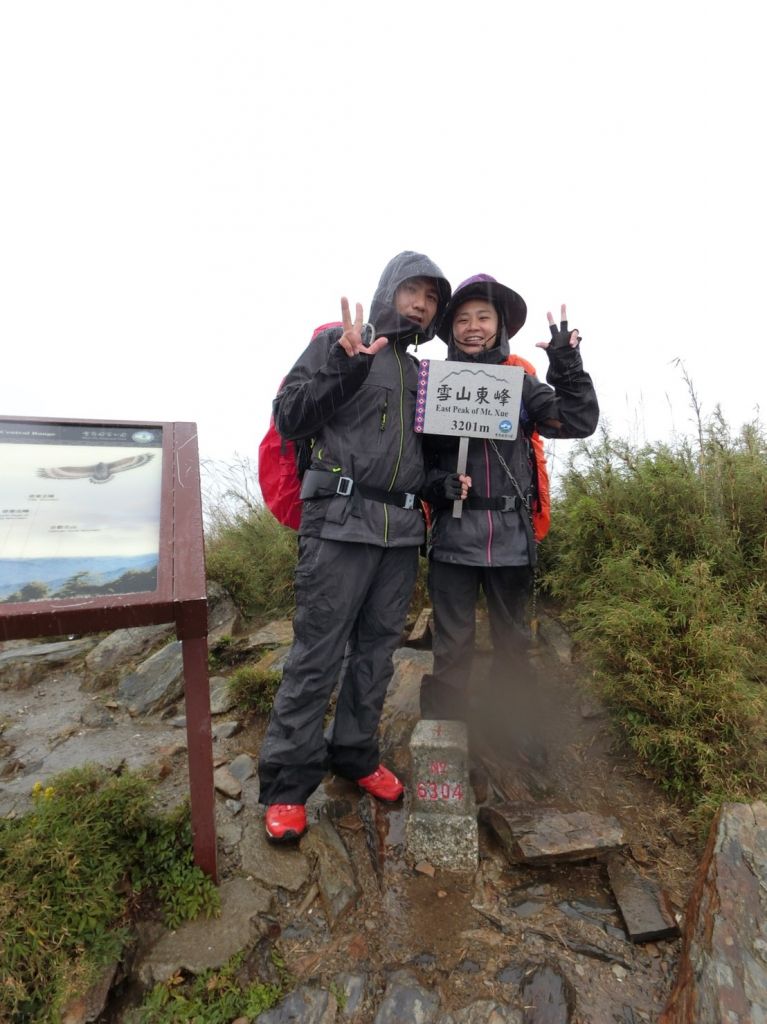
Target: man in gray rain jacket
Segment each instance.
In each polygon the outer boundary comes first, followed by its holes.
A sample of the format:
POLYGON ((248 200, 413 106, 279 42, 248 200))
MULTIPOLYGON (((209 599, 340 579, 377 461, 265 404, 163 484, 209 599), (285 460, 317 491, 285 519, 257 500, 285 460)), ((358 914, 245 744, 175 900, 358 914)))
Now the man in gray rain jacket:
POLYGON ((392 802, 402 796, 402 783, 380 763, 377 731, 384 698, 392 673, 392 656, 402 632, 417 571, 419 547, 424 541, 424 523, 417 497, 425 483, 421 438, 413 432, 418 366, 406 347, 432 338, 451 291, 439 268, 423 254, 404 251, 390 261, 383 273, 369 311, 373 332, 367 337, 360 304, 353 324, 347 300, 342 300, 343 327, 325 331, 309 344, 286 378, 273 405, 277 431, 287 439, 313 438, 311 463, 303 478, 293 642, 262 747, 259 766, 261 803, 267 805, 265 824, 268 839, 277 842, 296 839, 307 829, 305 803, 328 769, 353 780, 377 798, 392 802), (323 719, 347 653, 333 721, 323 736, 323 719))

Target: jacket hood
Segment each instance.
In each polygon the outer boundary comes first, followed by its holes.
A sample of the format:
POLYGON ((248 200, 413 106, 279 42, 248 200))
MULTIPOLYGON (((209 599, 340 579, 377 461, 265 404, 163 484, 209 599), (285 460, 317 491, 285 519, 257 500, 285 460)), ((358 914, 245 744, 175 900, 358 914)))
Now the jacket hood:
POLYGON ((442 340, 448 344, 448 359, 460 361, 499 362, 509 356, 509 339, 515 335, 525 323, 527 311, 526 304, 519 294, 495 280, 492 276, 480 273, 467 279, 459 285, 446 307, 443 315, 438 324, 437 332, 442 340), (499 315, 499 339, 497 345, 476 357, 467 356, 459 350, 455 344, 452 332, 453 318, 458 307, 463 303, 474 298, 479 298, 492 302, 499 315))
POLYGON ((450 298, 450 285, 438 266, 425 255, 411 251, 403 251, 389 261, 382 274, 370 307, 370 321, 374 325, 376 336, 386 336, 391 340, 404 340, 418 336, 419 340, 426 341, 434 337, 437 324, 443 315, 450 298), (436 279, 439 295, 438 309, 434 320, 424 328, 397 312, 394 300, 396 289, 406 280, 415 277, 427 277, 436 279))

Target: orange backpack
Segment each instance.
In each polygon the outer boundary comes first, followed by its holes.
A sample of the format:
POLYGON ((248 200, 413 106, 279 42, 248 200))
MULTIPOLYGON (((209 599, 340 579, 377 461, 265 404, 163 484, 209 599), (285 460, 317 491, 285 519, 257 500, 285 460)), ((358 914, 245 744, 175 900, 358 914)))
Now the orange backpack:
MULTIPOLYGON (((534 498, 532 506, 532 514, 533 530, 536 541, 540 542, 548 533, 550 525, 550 490, 543 442, 538 432, 534 431, 528 435, 532 449, 535 472, 534 498)), ((511 354, 505 361, 506 365, 521 366, 528 374, 537 375, 535 368, 530 362, 519 356, 511 354)))

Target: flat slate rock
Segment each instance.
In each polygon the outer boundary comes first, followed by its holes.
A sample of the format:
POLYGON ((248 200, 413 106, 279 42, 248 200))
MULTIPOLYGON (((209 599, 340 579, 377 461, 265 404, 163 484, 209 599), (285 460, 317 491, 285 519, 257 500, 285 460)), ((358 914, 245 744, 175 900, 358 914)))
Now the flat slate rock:
POLYGON ((272 894, 246 878, 236 877, 220 885, 221 912, 218 918, 201 917, 183 924, 175 931, 164 933, 141 963, 139 974, 144 983, 149 985, 166 980, 182 969, 196 975, 208 969, 219 968, 237 953, 254 945, 256 938, 265 933, 267 925, 260 920, 260 915, 268 914, 271 906, 272 894))
POLYGON ((231 689, 230 684, 228 679, 222 676, 215 676, 209 679, 211 715, 217 715, 224 714, 233 709, 236 705, 237 701, 231 689))
POLYGON ((214 770, 213 779, 215 789, 230 799, 236 799, 241 795, 242 789, 241 781, 231 772, 228 766, 222 766, 214 770))
POLYGON ((162 624, 120 629, 112 632, 98 643, 88 654, 85 660, 87 668, 95 674, 106 672, 127 661, 142 655, 153 646, 172 634, 174 627, 170 624, 162 624))
POLYGON ((437 1024, 523 1024, 522 1012, 491 1000, 479 1000, 470 1005, 443 1015, 438 1019, 437 1024))
POLYGON ((679 934, 679 929, 665 893, 656 881, 643 875, 622 856, 616 854, 610 856, 607 863, 609 881, 631 941, 637 943, 676 938, 679 934))
POLYGON ((58 666, 86 655, 97 643, 96 637, 85 637, 80 639, 37 644, 31 643, 25 646, 0 648, 0 690, 27 687, 39 681, 58 666))
POLYGON ((520 998, 524 1007, 522 1020, 524 1024, 570 1024, 575 1007, 575 994, 571 984, 559 969, 549 964, 543 964, 525 977, 520 989, 520 998))
POLYGON ((354 908, 361 894, 347 849, 332 824, 327 819, 322 819, 313 826, 301 841, 301 852, 317 861, 317 881, 325 915, 331 928, 348 912, 354 908))
POLYGON ((341 1020, 354 1020, 357 1014, 362 1012, 369 982, 368 975, 348 972, 343 972, 334 978, 335 985, 341 994, 339 1013, 341 1020))
POLYGON ((416 1024, 434 1024, 439 1013, 439 998, 435 993, 421 986, 412 975, 405 971, 398 971, 390 979, 374 1020, 374 1024, 402 1024, 407 1021, 416 1024))
MULTIPOLYGON (((220 722, 212 726, 212 736, 213 740, 227 739, 232 737, 242 731, 242 723, 236 720, 220 722)), ((186 726, 186 720, 184 719, 183 725, 186 726)))
POLYGON ((234 758, 228 767, 231 774, 241 782, 246 782, 255 775, 255 762, 247 753, 241 753, 234 758))
POLYGON ((310 878, 310 865, 307 857, 293 844, 272 845, 267 841, 264 830, 263 819, 259 817, 256 821, 251 818, 243 830, 243 835, 240 847, 242 871, 269 887, 280 887, 292 892, 298 892, 310 878))
POLYGON ((161 710, 181 697, 184 684, 182 654, 182 642, 177 640, 168 644, 139 665, 135 671, 124 676, 120 681, 118 688, 118 699, 132 715, 142 715, 161 710))
POLYGON ((707 845, 686 912, 682 952, 675 986, 668 1005, 660 1018, 661 1024, 762 1024, 767 1023, 767 803, 756 802, 752 804, 723 804, 713 822, 707 845))
POLYGON ((211 646, 223 637, 232 635, 238 631, 242 624, 242 618, 233 600, 219 585, 209 580, 207 584, 208 598, 208 639, 211 646))
POLYGON ((624 846, 624 833, 617 820, 585 812, 563 812, 553 808, 521 803, 507 803, 480 808, 480 820, 489 826, 497 835, 507 856, 512 862, 539 865, 552 863, 585 861, 624 846))
POLYGON ((333 1024, 337 1019, 337 1002, 334 996, 329 992, 313 986, 301 986, 293 991, 280 1003, 272 1009, 259 1014, 257 1018, 258 1024, 308 1024, 333 1024))

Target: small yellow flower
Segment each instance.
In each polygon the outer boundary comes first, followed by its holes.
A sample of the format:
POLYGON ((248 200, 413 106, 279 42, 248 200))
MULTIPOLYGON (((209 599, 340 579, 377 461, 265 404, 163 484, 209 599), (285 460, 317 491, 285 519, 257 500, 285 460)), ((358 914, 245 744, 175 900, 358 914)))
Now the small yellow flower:
POLYGON ((49 786, 44 789, 43 796, 45 800, 50 800, 53 796, 55 792, 54 787, 49 786))
POLYGON ((40 781, 36 781, 32 788, 32 796, 35 798, 39 797, 43 790, 43 786, 40 781))

